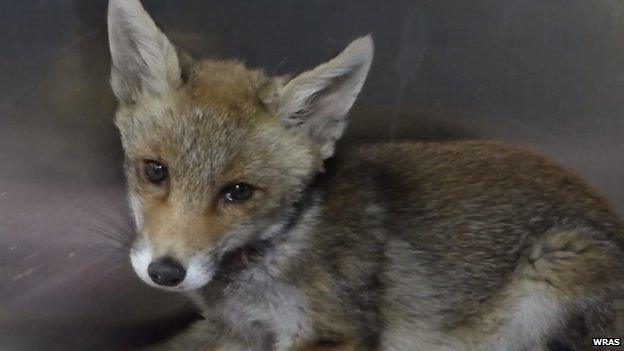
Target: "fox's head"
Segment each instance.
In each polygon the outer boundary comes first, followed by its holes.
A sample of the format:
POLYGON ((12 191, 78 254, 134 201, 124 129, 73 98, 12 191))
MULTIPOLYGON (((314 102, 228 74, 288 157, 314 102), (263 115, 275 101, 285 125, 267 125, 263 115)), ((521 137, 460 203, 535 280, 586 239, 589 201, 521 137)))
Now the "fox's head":
POLYGON ((198 288, 210 281, 225 256, 257 240, 283 234, 281 230, 308 186, 323 166, 323 161, 333 155, 335 144, 346 128, 346 117, 365 81, 373 57, 373 44, 370 36, 357 39, 334 59, 295 77, 271 77, 258 70, 251 70, 236 61, 197 61, 179 51, 157 27, 138 0, 109 0, 108 28, 112 65, 111 86, 120 103, 115 121, 120 133, 124 150, 129 201, 136 221, 137 235, 131 251, 131 260, 136 273, 148 284, 165 289, 186 290, 198 288))

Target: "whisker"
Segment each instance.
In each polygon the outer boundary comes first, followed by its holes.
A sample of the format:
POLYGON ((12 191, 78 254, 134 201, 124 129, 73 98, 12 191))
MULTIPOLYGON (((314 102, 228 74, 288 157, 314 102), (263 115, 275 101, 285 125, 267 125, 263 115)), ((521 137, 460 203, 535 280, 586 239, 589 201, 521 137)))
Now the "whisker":
POLYGON ((117 222, 117 219, 108 215, 104 212, 95 208, 90 205, 85 203, 82 210, 89 210, 84 213, 92 216, 92 217, 100 222, 113 227, 113 229, 121 232, 128 231, 133 226, 123 224, 117 222))
POLYGON ((125 206, 120 205, 120 203, 125 203, 125 201, 121 202, 113 198, 109 192, 102 188, 98 188, 98 190, 104 197, 111 206, 111 207, 117 211, 121 218, 128 227, 133 227, 134 224, 131 218, 128 214, 129 209, 125 206))
POLYGON ((82 223, 81 226, 91 230, 95 233, 99 234, 120 244, 123 246, 128 246, 132 243, 132 238, 127 234, 123 232, 114 232, 105 227, 99 226, 97 224, 89 223, 82 223))
POLYGON ((75 201, 78 206, 86 216, 81 216, 81 221, 79 225, 93 233, 100 235, 116 244, 115 246, 119 248, 121 252, 128 253, 130 249, 133 238, 134 228, 129 216, 126 215, 124 210, 119 206, 115 206, 116 201, 111 196, 109 192, 99 189, 99 193, 103 195, 102 197, 108 200, 105 207, 101 208, 96 207, 92 203, 82 200, 75 201), (110 214, 112 208, 114 213, 110 214), (120 215, 114 215, 115 212, 120 215))

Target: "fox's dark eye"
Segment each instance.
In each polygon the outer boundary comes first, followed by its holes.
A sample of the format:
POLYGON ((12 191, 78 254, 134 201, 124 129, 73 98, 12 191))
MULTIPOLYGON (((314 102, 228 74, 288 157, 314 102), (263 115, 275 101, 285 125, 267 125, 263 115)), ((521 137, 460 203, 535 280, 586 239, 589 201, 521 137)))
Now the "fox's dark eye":
POLYGON ((149 160, 144 163, 144 170, 145 176, 148 181, 152 183, 160 183, 164 181, 167 177, 167 167, 162 164, 155 161, 149 160))
POLYGON ((254 189, 251 185, 244 183, 238 183, 233 185, 226 187, 223 193, 223 196, 226 202, 231 203, 235 203, 244 201, 249 199, 253 195, 254 189))

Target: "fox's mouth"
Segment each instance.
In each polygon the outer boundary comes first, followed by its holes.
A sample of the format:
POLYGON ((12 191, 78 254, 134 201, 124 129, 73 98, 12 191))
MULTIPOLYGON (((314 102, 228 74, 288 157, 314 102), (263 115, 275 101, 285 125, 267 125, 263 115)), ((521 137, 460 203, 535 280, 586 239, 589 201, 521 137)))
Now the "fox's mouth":
POLYGON ((131 263, 135 272, 144 282, 153 287, 169 291, 186 291, 198 289, 210 282, 215 274, 215 266, 214 261, 209 254, 199 254, 192 257, 186 266, 184 277, 179 283, 172 285, 157 283, 153 276, 148 272, 150 264, 155 260, 151 246, 145 243, 140 243, 132 249, 130 255, 131 263))

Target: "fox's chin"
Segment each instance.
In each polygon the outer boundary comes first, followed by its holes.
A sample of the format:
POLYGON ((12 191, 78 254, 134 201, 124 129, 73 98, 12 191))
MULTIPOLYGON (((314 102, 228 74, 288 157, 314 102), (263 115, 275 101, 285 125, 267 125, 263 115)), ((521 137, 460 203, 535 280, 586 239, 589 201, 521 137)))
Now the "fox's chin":
POLYGON ((205 255, 199 255, 195 256, 190 259, 186 268, 186 274, 184 279, 180 284, 173 286, 167 286, 156 284, 151 278, 148 273, 148 266, 154 260, 152 249, 147 245, 141 245, 132 249, 130 253, 130 261, 135 272, 143 282, 155 288, 167 291, 179 292, 196 290, 204 286, 210 282, 214 275, 214 265, 207 262, 205 255))

